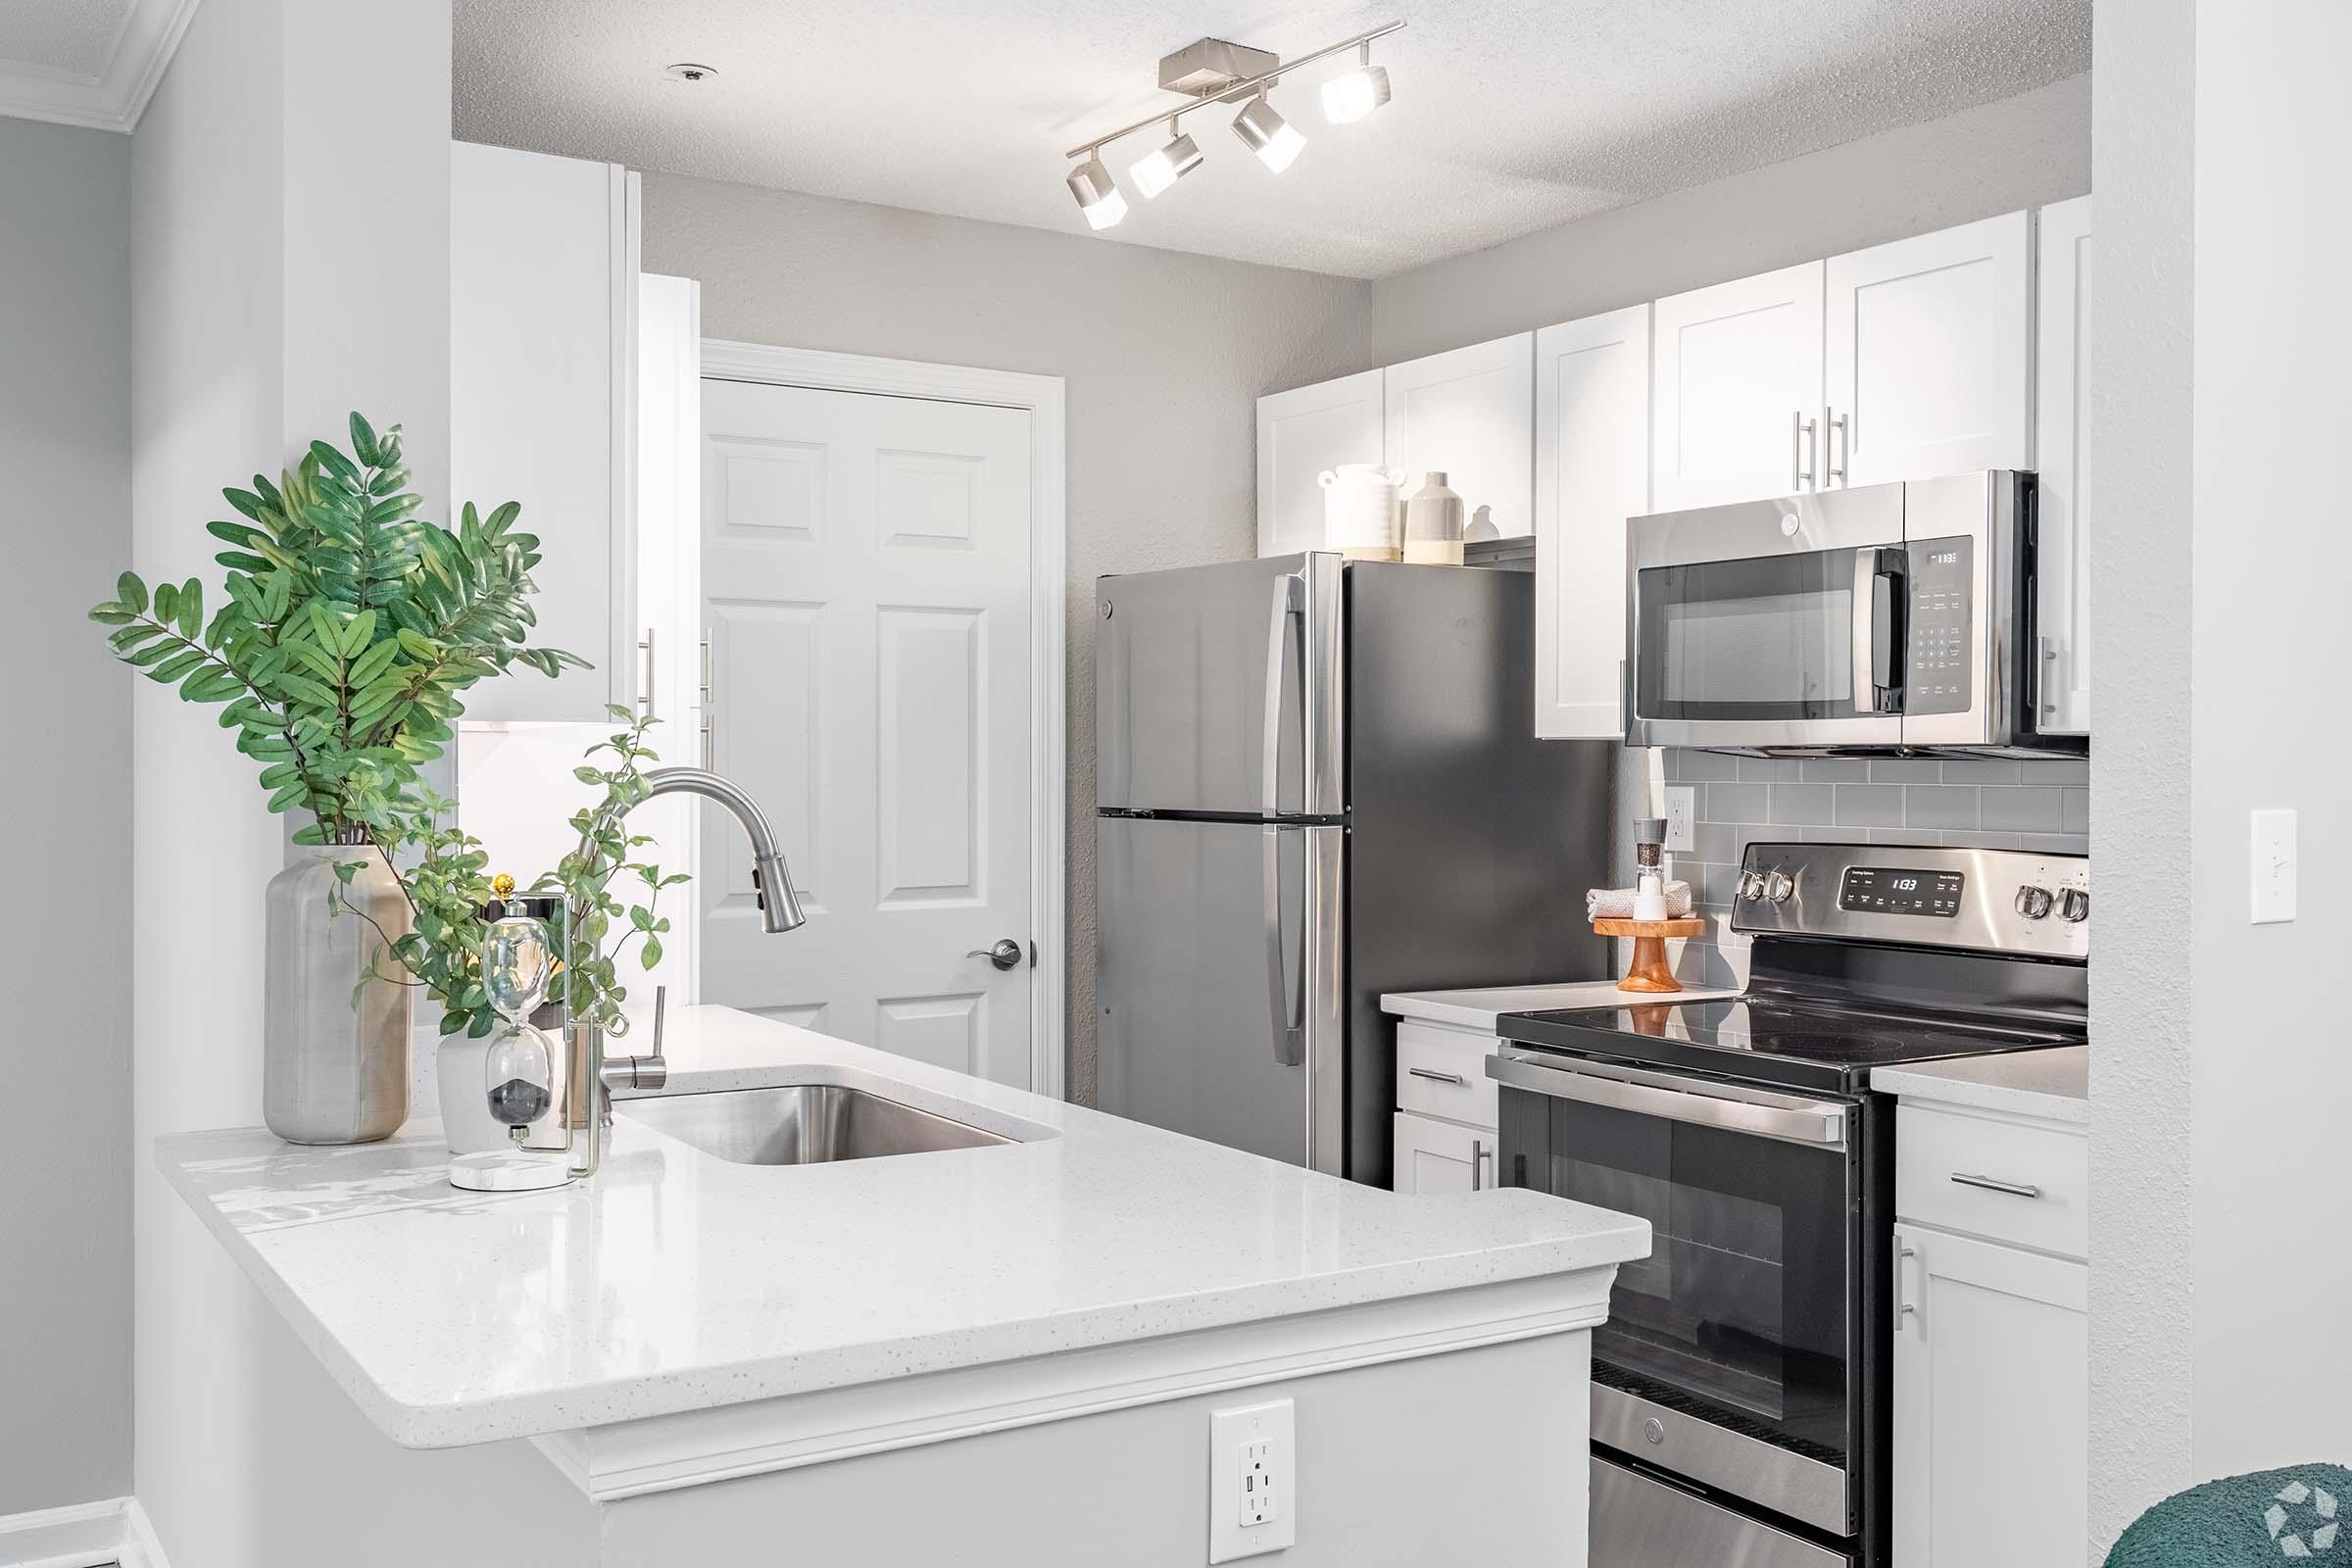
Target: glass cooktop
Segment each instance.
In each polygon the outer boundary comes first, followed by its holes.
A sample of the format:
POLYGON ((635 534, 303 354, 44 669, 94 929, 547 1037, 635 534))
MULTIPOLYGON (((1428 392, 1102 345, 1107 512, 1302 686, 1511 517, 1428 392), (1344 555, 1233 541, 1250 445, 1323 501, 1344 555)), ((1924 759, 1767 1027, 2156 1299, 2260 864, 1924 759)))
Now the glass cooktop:
POLYGON ((1508 1014, 1499 1019, 1496 1031, 1506 1040, 1594 1054, 1628 1061, 1698 1069, 1732 1077, 1852 1093, 1864 1089, 1873 1067, 2082 1043, 2080 1037, 2054 1029, 2014 1028, 1945 1015, 1820 1004, 1775 996, 1508 1014))

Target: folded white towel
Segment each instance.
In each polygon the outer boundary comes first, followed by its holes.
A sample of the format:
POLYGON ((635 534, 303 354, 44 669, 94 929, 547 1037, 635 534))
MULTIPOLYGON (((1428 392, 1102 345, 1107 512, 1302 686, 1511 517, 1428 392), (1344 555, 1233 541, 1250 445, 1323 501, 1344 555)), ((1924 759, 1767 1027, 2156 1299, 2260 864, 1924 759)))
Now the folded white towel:
MULTIPOLYGON (((1587 896, 1588 919, 1633 919, 1637 889, 1590 889, 1587 896)), ((1694 908, 1690 883, 1675 879, 1665 884, 1665 895, 1669 918, 1689 918, 1694 908)))

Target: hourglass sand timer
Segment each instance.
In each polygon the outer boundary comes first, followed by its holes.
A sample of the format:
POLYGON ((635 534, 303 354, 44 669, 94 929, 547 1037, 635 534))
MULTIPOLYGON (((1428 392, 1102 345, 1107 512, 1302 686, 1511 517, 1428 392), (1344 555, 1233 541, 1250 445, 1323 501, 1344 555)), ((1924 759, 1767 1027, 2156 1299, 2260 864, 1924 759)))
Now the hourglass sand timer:
POLYGON ((483 1056, 483 1086, 490 1117, 507 1131, 512 1148, 456 1154, 451 1165, 452 1185, 471 1190, 514 1191, 555 1187, 569 1179, 567 1155, 526 1148, 531 1130, 556 1104, 558 1053, 549 1035, 529 1020, 545 999, 555 963, 555 931, 562 914, 560 901, 552 897, 513 894, 513 879, 503 874, 493 882, 494 898, 482 907, 485 929, 479 973, 490 1004, 500 1020, 483 1056))

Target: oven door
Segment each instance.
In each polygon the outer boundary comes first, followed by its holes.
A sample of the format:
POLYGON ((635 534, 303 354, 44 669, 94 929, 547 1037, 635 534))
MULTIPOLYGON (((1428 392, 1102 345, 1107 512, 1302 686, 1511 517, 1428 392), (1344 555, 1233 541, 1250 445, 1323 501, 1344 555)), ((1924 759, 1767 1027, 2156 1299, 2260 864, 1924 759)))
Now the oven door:
POLYGON ((1512 1045, 1487 1064, 1499 1087, 1498 1181, 1646 1218, 1654 1236, 1649 1258, 1619 1266, 1607 1322, 1592 1332, 1593 1440, 1704 1487, 1840 1537, 1857 1531, 1861 1391, 1859 1102, 1800 1097, 1512 1045))
POLYGON ((1630 524, 1628 640, 1630 745, 1717 746, 1736 749, 1887 747, 1902 743, 1907 560, 1904 548, 1904 485, 1890 484, 1642 517, 1630 524))

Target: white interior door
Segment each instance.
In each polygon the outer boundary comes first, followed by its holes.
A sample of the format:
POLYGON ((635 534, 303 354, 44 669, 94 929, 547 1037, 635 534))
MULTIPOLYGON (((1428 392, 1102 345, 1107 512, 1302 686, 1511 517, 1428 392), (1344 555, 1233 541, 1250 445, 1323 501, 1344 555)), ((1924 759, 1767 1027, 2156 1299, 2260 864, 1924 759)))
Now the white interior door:
POLYGON ((760 932, 743 834, 714 807, 704 814, 701 857, 702 997, 1001 1082, 1026 1086, 1030 1075, 1030 414, 1025 410, 707 379, 703 399, 703 588, 711 685, 706 704, 710 763, 760 800, 785 848, 809 923, 782 937, 760 932), (1008 969, 974 955, 1009 939, 1020 955, 1008 969))
POLYGON ((1662 512, 1783 495, 1819 487, 1823 357, 1823 263, 1815 262, 1662 299, 1653 304, 1653 505, 1662 512))
POLYGON ((2023 468, 2032 466, 2030 358, 2033 323, 2030 290, 2033 263, 2030 214, 2018 212, 1830 259, 1826 276, 1829 423, 1824 435, 1824 483, 1863 484, 1924 478, 1992 467, 2023 468))
POLYGON ((1388 367, 1384 383, 1385 464, 1403 471, 1406 496, 1420 489, 1428 471, 1446 472, 1448 486, 1463 498, 1466 521, 1474 523, 1482 506, 1500 536, 1520 536, 1532 532, 1533 485, 1534 333, 1526 332, 1388 367))

